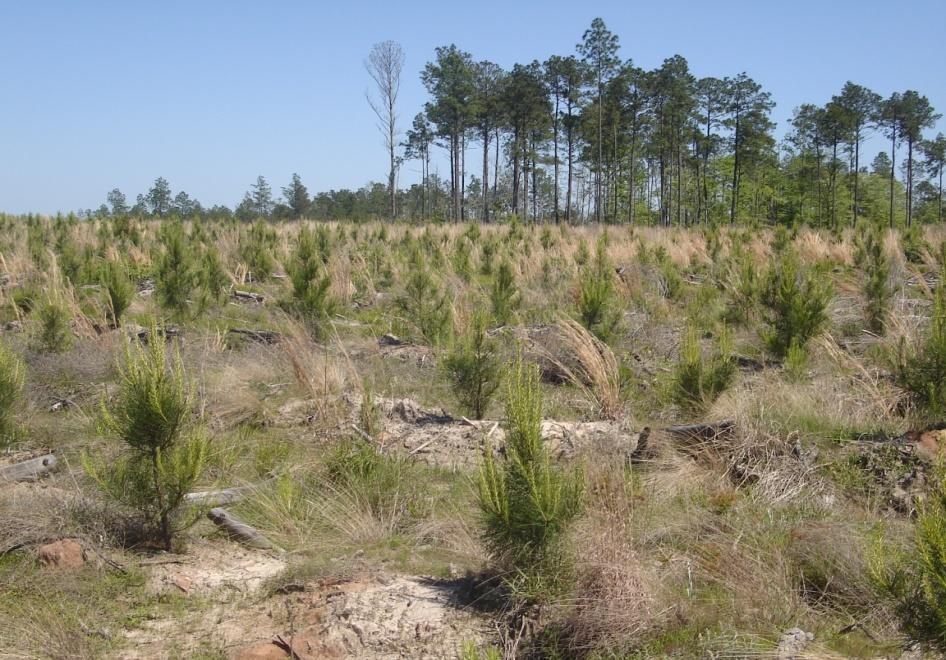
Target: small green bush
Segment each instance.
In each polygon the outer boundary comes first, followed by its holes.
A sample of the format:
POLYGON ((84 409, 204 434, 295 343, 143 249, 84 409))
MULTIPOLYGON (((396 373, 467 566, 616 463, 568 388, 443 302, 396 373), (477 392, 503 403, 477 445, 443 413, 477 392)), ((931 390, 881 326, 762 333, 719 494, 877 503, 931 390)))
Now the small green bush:
POLYGON ((889 284, 890 264, 884 249, 882 232, 877 228, 866 232, 862 248, 861 262, 866 276, 863 285, 863 291, 867 300, 866 313, 869 331, 879 335, 883 334, 889 310, 889 302, 893 292, 889 284))
POLYGON ((40 350, 52 353, 60 353, 68 350, 72 343, 73 337, 70 325, 71 318, 65 305, 57 294, 51 293, 42 303, 38 311, 38 317, 39 325, 36 339, 40 350))
POLYGON ((490 290, 490 299, 493 316, 500 325, 508 324, 512 320, 513 316, 521 301, 520 294, 515 281, 515 277, 511 266, 505 258, 500 264, 494 276, 490 290))
POLYGON ((946 474, 941 466, 937 466, 930 494, 918 507, 913 543, 898 543, 893 539, 885 538, 881 530, 874 534, 872 541, 866 550, 867 572, 873 586, 884 597, 891 601, 905 631, 914 638, 930 643, 941 651, 946 650, 946 474))
POLYGON ((543 406, 538 369, 534 366, 525 367, 520 354, 507 378, 505 424, 505 458, 498 462, 488 445, 484 451, 484 461, 478 477, 478 500, 486 545, 492 557, 504 572, 509 585, 531 599, 539 599, 560 587, 567 574, 567 560, 562 541, 569 524, 580 513, 583 496, 583 474, 578 470, 570 470, 554 465, 541 433, 543 406))
POLYGON ((826 309, 831 293, 830 287, 810 271, 802 271, 795 255, 787 254, 768 273, 761 294, 765 320, 770 328, 763 333, 763 338, 770 352, 779 359, 783 359, 794 341, 803 349, 808 341, 820 331, 827 321, 826 309))
POLYGON ((275 264, 273 256, 277 240, 276 232, 264 220, 259 219, 251 225, 249 230, 241 235, 238 248, 238 255, 249 271, 249 275, 252 281, 265 281, 271 277, 275 264))
POLYGON ((290 260, 286 266, 292 288, 291 300, 285 305, 305 322, 313 336, 319 340, 324 339, 328 334, 331 318, 339 309, 338 302, 330 295, 331 279, 325 268, 325 263, 316 235, 304 226, 300 231, 290 260))
POLYGON ((230 278, 225 269, 218 250, 214 245, 208 245, 203 248, 201 256, 201 263, 197 277, 200 294, 200 309, 206 309, 212 305, 220 303, 224 297, 230 284, 230 278))
POLYGON ((10 445, 15 440, 17 428, 15 421, 15 414, 20 401, 24 384, 24 368, 21 360, 6 344, 0 341, 0 448, 4 448, 10 445))
POLYGON ((185 509, 185 497, 202 475, 208 456, 208 442, 200 429, 192 427, 193 405, 192 389, 186 378, 180 356, 177 352, 169 359, 164 342, 160 340, 156 326, 152 326, 148 347, 126 345, 124 363, 119 365, 119 391, 115 401, 102 403, 99 426, 102 432, 123 441, 124 449, 117 460, 97 466, 88 455, 84 457, 84 464, 91 477, 107 496, 122 504, 136 509, 167 550, 171 549, 173 537, 197 519, 185 509))
POLYGON ((759 296, 759 288, 758 267, 750 253, 740 249, 732 258, 725 287, 728 292, 728 301, 724 316, 725 320, 731 323, 742 325, 748 324, 756 307, 759 296))
POLYGON ((448 297, 442 293, 427 269, 422 262, 415 262, 405 283, 404 292, 394 300, 397 306, 417 329, 425 340, 432 345, 444 344, 452 335, 452 309, 448 297))
POLYGON ((487 320, 484 314, 477 314, 472 319, 469 327, 462 337, 457 341, 442 361, 442 368, 447 377, 454 395, 464 412, 478 419, 482 419, 495 392, 498 387, 501 373, 499 362, 494 342, 487 336, 487 320))
POLYGON ((121 318, 130 305, 136 293, 134 285, 128 276, 123 264, 107 260, 100 269, 100 282, 104 295, 107 315, 110 324, 114 327, 119 327, 121 323, 121 318))
POLYGON ((198 281, 199 264, 182 226, 178 221, 162 226, 159 243, 164 247, 156 256, 155 281, 155 294, 161 307, 176 315, 181 315, 187 311, 190 301, 190 297, 198 281))
POLYGON ((793 339, 786 353, 783 364, 786 373, 791 380, 798 381, 804 377, 808 359, 807 350, 795 339, 793 339))
POLYGON ((942 416, 946 411, 946 286, 940 286, 935 294, 933 314, 928 328, 918 347, 908 347, 902 338, 897 353, 895 367, 898 384, 913 396, 920 408, 934 418, 942 416))
POLYGON ((599 239, 593 261, 581 270, 578 294, 578 316, 582 325, 602 341, 608 341, 616 332, 620 317, 617 307, 617 298, 614 281, 614 271, 608 255, 605 242, 599 239))
POLYGON ((731 385, 736 373, 736 364, 730 349, 728 336, 724 331, 720 336, 715 349, 709 357, 705 359, 701 350, 698 333, 694 326, 687 329, 681 348, 680 358, 673 371, 671 382, 672 399, 677 405, 689 410, 701 410, 714 401, 731 385))

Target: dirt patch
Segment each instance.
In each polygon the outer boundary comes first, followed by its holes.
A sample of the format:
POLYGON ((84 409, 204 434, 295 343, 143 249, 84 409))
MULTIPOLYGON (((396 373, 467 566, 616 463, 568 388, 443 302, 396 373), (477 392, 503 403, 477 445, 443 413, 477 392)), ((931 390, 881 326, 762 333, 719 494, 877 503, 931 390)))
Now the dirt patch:
MULTIPOLYGON (((505 433, 498 421, 473 421, 454 417, 443 411, 425 409, 411 399, 380 399, 376 402, 382 418, 381 442, 387 450, 401 452, 429 464, 450 468, 466 468, 477 465, 481 462, 484 443, 489 443, 495 451, 502 452, 505 433)), ((586 451, 594 451, 598 455, 631 455, 637 448, 639 433, 632 431, 624 421, 564 422, 547 420, 542 423, 543 436, 553 456, 559 458, 573 458, 586 451)), ((352 409, 358 411, 360 402, 352 401, 352 409)), ((352 423, 357 424, 357 417, 352 417, 352 423)))
POLYGON ((490 636, 487 619, 463 606, 466 593, 464 583, 414 577, 382 575, 355 581, 319 586, 311 592, 286 599, 285 606, 290 620, 280 625, 273 621, 267 631, 272 634, 229 652, 230 658, 273 657, 260 655, 273 647, 279 648, 282 643, 273 644, 273 639, 282 640, 299 658, 392 658, 396 657, 431 658, 459 657, 464 642, 482 643, 490 636))
POLYGON ((189 542, 186 555, 160 555, 142 560, 141 564, 150 571, 149 588, 155 592, 175 591, 186 593, 206 593, 222 588, 246 595, 256 590, 266 580, 282 572, 286 565, 284 560, 264 551, 247 548, 236 543, 216 542, 201 539, 189 542))
POLYGON ((244 594, 234 597, 218 591, 226 599, 195 615, 153 620, 127 635, 130 645, 119 657, 126 659, 185 657, 200 649, 212 649, 236 660, 290 657, 289 647, 297 658, 438 658, 459 657, 463 643, 484 644, 490 637, 491 628, 487 617, 465 606, 467 591, 465 582, 383 574, 341 581, 326 581, 296 585, 296 592, 261 598, 244 594))

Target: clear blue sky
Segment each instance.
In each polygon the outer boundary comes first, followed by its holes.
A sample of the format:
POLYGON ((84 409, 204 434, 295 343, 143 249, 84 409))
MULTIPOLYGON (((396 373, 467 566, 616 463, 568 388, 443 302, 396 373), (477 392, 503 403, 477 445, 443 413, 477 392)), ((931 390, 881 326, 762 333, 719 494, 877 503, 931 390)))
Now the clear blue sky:
MULTIPOLYGON (((562 2, 334 2, 328 8, 317 2, 123 2, 0 0, 0 210, 50 212, 98 207, 110 189, 118 186, 132 202, 159 175, 168 179, 174 191, 185 190, 205 204, 236 204, 259 173, 267 177, 276 192, 297 171, 311 191, 360 186, 370 180, 384 181, 386 162, 381 140, 364 97, 368 82, 362 61, 373 43, 390 38, 402 43, 407 55, 400 106, 401 124, 407 126, 426 98, 418 74, 437 46, 453 42, 479 59, 490 59, 504 66, 571 52, 592 19, 600 15, 621 40, 622 57, 650 69, 677 52, 687 58, 695 75, 732 75, 745 70, 774 95, 780 136, 794 107, 803 102, 825 103, 849 78, 884 94, 913 88, 927 95, 938 111, 945 112, 946 3, 942 0, 800 0, 773 3, 765 0, 562 2)), ((418 176, 410 164, 401 177, 402 184, 418 176)))

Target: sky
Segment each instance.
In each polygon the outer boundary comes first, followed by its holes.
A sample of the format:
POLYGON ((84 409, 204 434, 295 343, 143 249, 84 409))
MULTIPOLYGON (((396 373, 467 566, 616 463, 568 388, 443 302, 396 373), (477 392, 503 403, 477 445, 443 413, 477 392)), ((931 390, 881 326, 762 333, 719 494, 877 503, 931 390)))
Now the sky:
MULTIPOLYGON (((0 0, 0 211, 51 213, 98 207, 116 186, 132 201, 160 175, 204 204, 235 205, 261 173, 277 193, 297 171, 310 191, 360 187, 369 181, 385 181, 387 164, 383 141, 364 95, 370 81, 362 63, 373 44, 388 39, 401 43, 406 55, 399 106, 400 126, 406 129, 427 98, 419 74, 437 46, 454 43, 478 59, 488 59, 507 67, 556 54, 569 55, 594 17, 600 16, 621 41, 621 57, 649 69, 676 53, 686 57, 695 76, 723 76, 746 72, 770 91, 777 105, 773 117, 782 136, 794 108, 805 102, 824 103, 850 79, 883 95, 912 88, 927 96, 938 111, 945 112, 946 0, 797 0, 779 3, 771 0, 546 2, 356 2, 220 1, 180 2, 0 0)), ((408 163, 399 177, 401 186, 419 178, 417 165, 408 163)), ((868 159, 883 146, 878 137, 867 148, 868 159)))

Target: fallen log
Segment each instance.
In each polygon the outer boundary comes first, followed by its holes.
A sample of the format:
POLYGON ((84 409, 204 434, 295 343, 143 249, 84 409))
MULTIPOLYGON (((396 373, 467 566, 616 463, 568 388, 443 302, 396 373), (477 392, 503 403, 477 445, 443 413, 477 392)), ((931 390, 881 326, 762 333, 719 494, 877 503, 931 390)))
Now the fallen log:
POLYGON ((233 290, 231 295, 238 300, 249 301, 261 304, 265 301, 264 295, 253 292, 237 290, 233 290))
POLYGON ((48 454, 36 458, 25 461, 0 468, 0 482, 7 481, 11 482, 36 481, 46 476, 55 470, 58 466, 58 460, 54 454, 48 454))
POLYGON ((732 420, 722 420, 715 422, 669 426, 662 429, 667 433, 671 435, 683 438, 706 440, 712 440, 718 437, 728 435, 734 431, 736 423, 732 420))
POLYGON ((241 542, 252 547, 280 552, 285 552, 253 527, 240 519, 222 507, 215 507, 208 512, 207 516, 213 523, 241 542))
POLYGON ((184 497, 184 501, 195 506, 220 506, 239 501, 243 499, 257 488, 256 486, 242 486, 218 490, 193 492, 187 493, 184 497))
POLYGON ((231 328, 227 331, 232 334, 244 336, 256 342, 273 345, 279 342, 282 338, 281 334, 274 331, 253 329, 241 328, 231 328))

